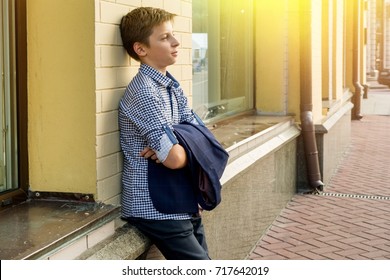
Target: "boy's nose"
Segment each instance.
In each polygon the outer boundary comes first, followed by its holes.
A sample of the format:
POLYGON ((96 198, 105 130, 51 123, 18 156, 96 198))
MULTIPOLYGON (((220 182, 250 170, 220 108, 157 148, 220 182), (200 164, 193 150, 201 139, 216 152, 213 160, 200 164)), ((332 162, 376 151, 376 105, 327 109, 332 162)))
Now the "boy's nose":
POLYGON ((173 36, 172 46, 175 46, 176 47, 180 45, 179 41, 175 38, 173 36))

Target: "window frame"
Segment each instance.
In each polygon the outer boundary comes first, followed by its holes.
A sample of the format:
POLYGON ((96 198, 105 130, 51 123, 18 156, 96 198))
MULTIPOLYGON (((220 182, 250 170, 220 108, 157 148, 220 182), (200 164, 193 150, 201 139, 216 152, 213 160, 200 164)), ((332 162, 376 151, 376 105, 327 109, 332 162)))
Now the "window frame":
POLYGON ((27 82, 27 17, 26 0, 14 0, 15 6, 15 47, 16 69, 16 103, 17 110, 16 114, 17 120, 17 154, 18 162, 17 166, 18 170, 18 184, 14 189, 0 193, 0 208, 6 206, 26 200, 28 196, 29 179, 28 172, 28 137, 27 133, 28 119, 28 112, 27 91, 28 87, 27 82))

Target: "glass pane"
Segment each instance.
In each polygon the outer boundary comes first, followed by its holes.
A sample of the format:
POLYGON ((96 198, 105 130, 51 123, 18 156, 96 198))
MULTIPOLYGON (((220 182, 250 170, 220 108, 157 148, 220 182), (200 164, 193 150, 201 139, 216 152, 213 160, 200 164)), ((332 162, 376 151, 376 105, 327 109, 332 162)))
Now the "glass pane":
POLYGON ((2 192, 17 188, 17 168, 16 146, 17 142, 16 133, 16 90, 15 75, 16 71, 15 66, 15 49, 14 0, 3 0, 0 4, 1 19, 0 22, 0 68, 2 76, 0 103, 0 127, 1 131, 0 146, 0 192, 2 192))
POLYGON ((390 47, 388 43, 389 41, 390 43, 390 0, 385 0, 384 2, 383 0, 384 8, 383 14, 384 22, 384 26, 383 30, 384 34, 384 39, 383 37, 384 43, 383 45, 384 49, 384 58, 383 56, 384 61, 383 65, 384 69, 390 69, 390 47))
POLYGON ((215 0, 211 1, 205 0, 193 0, 193 32, 192 37, 193 79, 193 107, 196 113, 205 121, 212 120, 253 108, 253 4, 253 0, 215 0))

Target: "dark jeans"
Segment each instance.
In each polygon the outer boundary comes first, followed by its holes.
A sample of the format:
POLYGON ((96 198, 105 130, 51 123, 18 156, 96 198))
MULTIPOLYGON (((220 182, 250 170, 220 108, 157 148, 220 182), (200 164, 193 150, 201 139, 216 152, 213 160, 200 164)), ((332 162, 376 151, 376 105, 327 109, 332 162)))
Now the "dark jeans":
POLYGON ((148 220, 136 218, 131 218, 127 219, 128 222, 136 227, 144 234, 151 239, 167 260, 209 260, 208 252, 203 225, 202 222, 201 217, 195 217, 190 220, 148 220))

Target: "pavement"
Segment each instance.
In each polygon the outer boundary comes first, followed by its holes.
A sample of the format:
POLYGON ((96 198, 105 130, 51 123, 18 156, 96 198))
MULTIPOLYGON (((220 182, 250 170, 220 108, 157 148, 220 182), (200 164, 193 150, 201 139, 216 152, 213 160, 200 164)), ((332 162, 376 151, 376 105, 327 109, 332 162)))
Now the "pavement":
POLYGON ((380 85, 374 81, 370 81, 367 97, 362 103, 362 109, 363 119, 351 122, 351 143, 330 183, 324 187, 323 193, 315 194, 296 194, 281 212, 264 234, 250 253, 247 259, 258 260, 278 260, 282 259, 299 260, 385 260, 390 259, 390 112, 390 91, 388 87, 380 85))

